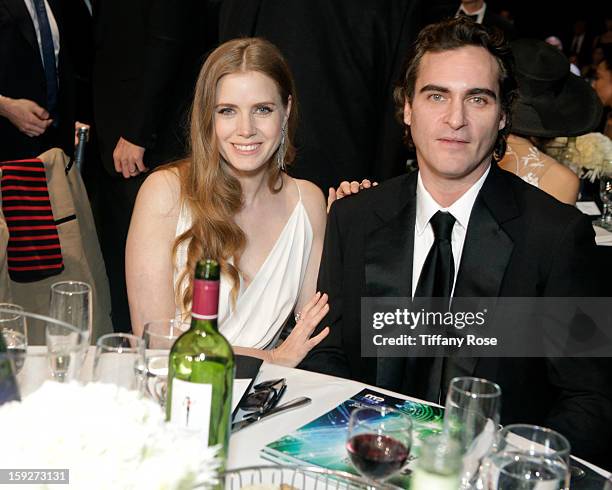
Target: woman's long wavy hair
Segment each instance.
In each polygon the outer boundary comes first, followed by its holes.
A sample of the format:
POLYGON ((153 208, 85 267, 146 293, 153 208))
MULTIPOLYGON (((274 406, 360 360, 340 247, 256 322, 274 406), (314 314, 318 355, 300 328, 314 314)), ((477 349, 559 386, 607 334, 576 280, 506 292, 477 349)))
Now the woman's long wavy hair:
MULTIPOLYGON (((176 238, 172 251, 175 261, 179 244, 188 242, 186 267, 178 276, 178 285, 186 282, 187 286, 181 296, 181 288, 176 288, 176 304, 181 306, 183 311, 189 311, 193 295, 193 273, 197 261, 203 257, 211 257, 219 261, 223 272, 228 273, 233 282, 231 299, 235 303, 240 285, 238 263, 246 244, 246 237, 242 229, 236 224, 234 217, 243 205, 242 189, 239 182, 229 171, 219 151, 214 125, 216 93, 220 79, 229 74, 252 71, 264 74, 275 82, 285 109, 291 96, 291 109, 287 122, 284 162, 286 166, 294 160, 296 151, 292 143, 297 125, 297 104, 294 81, 287 63, 278 49, 268 41, 258 38, 243 38, 227 42, 215 49, 206 60, 200 72, 196 85, 190 120, 190 150, 188 159, 170 165, 178 171, 180 182, 181 206, 188 206, 192 220, 190 228, 176 238)), ((282 188, 282 172, 277 164, 278 148, 267 166, 268 185, 272 192, 279 192, 282 188)))

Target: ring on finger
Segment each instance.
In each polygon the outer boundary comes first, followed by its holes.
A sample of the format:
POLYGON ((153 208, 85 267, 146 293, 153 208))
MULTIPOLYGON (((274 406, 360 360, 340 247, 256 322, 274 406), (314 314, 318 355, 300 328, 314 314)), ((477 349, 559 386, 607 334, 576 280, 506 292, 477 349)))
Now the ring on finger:
POLYGON ((295 314, 294 319, 295 317, 295 322, 298 323, 300 321, 301 317, 301 312, 299 312, 295 314))

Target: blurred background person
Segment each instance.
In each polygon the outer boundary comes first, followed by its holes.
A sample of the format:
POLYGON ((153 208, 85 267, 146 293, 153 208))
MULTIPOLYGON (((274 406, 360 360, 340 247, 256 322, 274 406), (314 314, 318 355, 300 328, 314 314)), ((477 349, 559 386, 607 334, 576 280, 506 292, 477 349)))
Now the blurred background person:
POLYGON ((486 26, 498 28, 503 32, 507 40, 515 39, 517 35, 514 25, 505 17, 494 12, 487 4, 484 0, 461 0, 461 4, 456 12, 455 16, 464 15, 472 19, 477 23, 482 24, 486 26))
POLYGON ((593 131, 599 123, 601 115, 601 106, 593 89, 583 80, 570 72, 568 60, 561 51, 545 42, 533 39, 522 39, 511 43, 515 62, 515 73, 518 83, 518 97, 513 105, 511 132, 508 138, 506 152, 499 166, 517 175, 527 182, 541 189, 562 202, 574 205, 578 196, 580 179, 569 169, 538 149, 549 139, 561 136, 577 136, 593 131))
POLYGON ((593 82, 593 87, 605 108, 604 114, 599 129, 603 133, 612 139, 612 45, 608 44, 603 49, 603 58, 600 62, 597 67, 595 78, 593 82))
POLYGON ((125 244, 131 215, 136 196, 146 171, 166 162, 182 157, 185 153, 185 127, 186 115, 191 102, 195 81, 204 54, 214 41, 208 36, 216 37, 216 31, 206 31, 206 3, 195 0, 184 0, 178 4, 171 0, 104 0, 93 3, 95 56, 93 71, 93 94, 95 126, 101 162, 94 177, 100 238, 111 289, 114 328, 121 331, 131 331, 125 280, 125 244))
POLYGON ((392 96, 392 84, 399 75, 403 56, 425 21, 425 10, 430 6, 421 0, 390 0, 383 2, 376 0, 248 0, 224 0, 221 5, 220 22, 220 41, 243 36, 256 36, 268 39, 280 49, 293 71, 302 108, 296 142, 297 158, 290 171, 293 176, 315 182, 325 193, 343 180, 360 180, 365 177, 379 181, 404 173, 406 169, 407 152, 401 143, 401 128, 395 123, 392 96), (300 19, 293 22, 286 19, 300 19))
MULTIPOLYGON (((563 51, 563 46, 562 42, 558 37, 554 36, 550 36, 545 39, 545 42, 556 48, 561 51, 563 51)), ((570 70, 574 75, 581 76, 581 71, 576 64, 570 61, 570 70)))
POLYGON ((593 36, 591 32, 587 27, 588 25, 586 19, 580 18, 573 23, 573 30, 564 43, 565 53, 570 60, 572 56, 576 56, 576 63, 579 68, 581 68, 589 63, 590 59, 591 51, 593 44, 593 36))
POLYGON ((0 0, 0 161, 35 157, 53 147, 60 147, 69 155, 74 152, 75 93, 73 67, 65 49, 65 26, 63 14, 64 4, 54 0, 0 0))

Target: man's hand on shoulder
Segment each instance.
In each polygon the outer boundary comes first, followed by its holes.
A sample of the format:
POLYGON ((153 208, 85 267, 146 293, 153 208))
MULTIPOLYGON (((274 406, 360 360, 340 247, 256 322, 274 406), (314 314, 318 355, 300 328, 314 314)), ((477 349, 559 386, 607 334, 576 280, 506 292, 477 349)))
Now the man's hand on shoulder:
POLYGON ((0 116, 7 118, 19 131, 30 137, 36 137, 42 135, 53 122, 48 112, 43 108, 31 100, 25 99, 14 99, 0 95, 0 116))

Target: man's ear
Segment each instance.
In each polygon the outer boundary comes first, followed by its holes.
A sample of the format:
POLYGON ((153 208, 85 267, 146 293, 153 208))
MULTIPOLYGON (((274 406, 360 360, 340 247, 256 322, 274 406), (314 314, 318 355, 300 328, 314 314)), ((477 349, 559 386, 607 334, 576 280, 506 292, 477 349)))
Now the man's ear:
POLYGON ((412 111, 410 102, 407 97, 405 100, 404 109, 403 120, 406 125, 410 126, 411 122, 412 111))
POLYGON ((506 114, 504 111, 502 111, 499 124, 498 126, 498 130, 501 130, 505 128, 507 119, 506 114))

